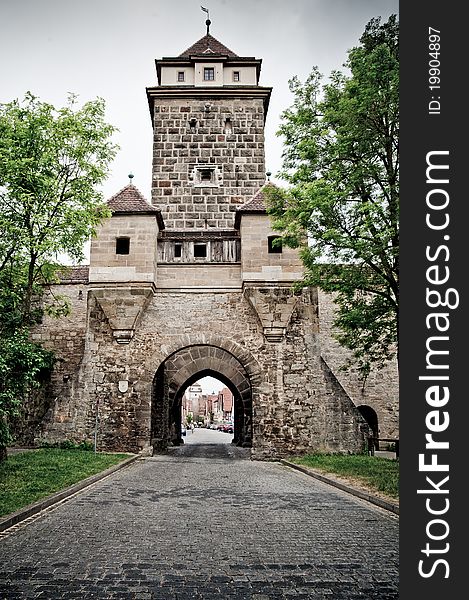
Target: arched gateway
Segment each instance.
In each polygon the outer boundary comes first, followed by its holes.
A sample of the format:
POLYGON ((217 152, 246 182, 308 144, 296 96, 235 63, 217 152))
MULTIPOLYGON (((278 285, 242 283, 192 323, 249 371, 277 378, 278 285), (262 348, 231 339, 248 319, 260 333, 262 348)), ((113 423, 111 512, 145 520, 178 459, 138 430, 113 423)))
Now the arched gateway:
POLYGON ((174 445, 180 442, 181 406, 182 396, 186 388, 194 382, 207 375, 211 375, 219 379, 229 388, 233 395, 235 407, 234 437, 233 441, 237 446, 252 447, 252 420, 253 398, 258 392, 260 380, 260 369, 257 364, 252 368, 255 361, 239 348, 230 345, 230 350, 214 345, 204 344, 195 344, 177 350, 161 363, 154 378, 152 394, 151 427, 151 437, 153 450, 164 450, 170 445, 174 445), (247 369, 242 363, 248 364, 247 369), (237 354, 242 355, 238 359, 237 354))
POLYGON ((261 59, 240 57, 208 33, 178 56, 156 60, 158 84, 146 89, 153 131, 152 196, 148 202, 131 182, 107 202, 113 216, 103 223, 91 245, 90 266, 69 270, 57 291, 70 297, 72 312, 68 319, 46 320, 33 333, 60 356, 52 380, 51 405, 34 435, 48 439, 92 439, 97 422, 99 449, 158 452, 179 441, 179 406, 184 387, 209 373, 223 381, 233 392, 236 404, 235 440, 238 444, 252 447, 253 458, 270 458, 318 450, 359 452, 363 447, 366 423, 356 406, 367 404, 380 413, 381 434, 395 437, 398 424, 397 373, 394 363, 368 379, 365 387, 337 367, 343 363, 330 326, 333 301, 313 288, 294 293, 291 285, 302 278, 303 268, 296 250, 272 245, 273 232, 265 203, 269 183, 265 180, 264 127, 272 88, 259 86, 261 59))

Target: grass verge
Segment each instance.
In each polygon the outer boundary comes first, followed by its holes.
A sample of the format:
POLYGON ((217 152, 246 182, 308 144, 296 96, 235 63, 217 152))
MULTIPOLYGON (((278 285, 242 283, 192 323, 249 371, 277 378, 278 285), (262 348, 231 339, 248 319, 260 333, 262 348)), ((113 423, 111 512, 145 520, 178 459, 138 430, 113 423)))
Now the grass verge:
POLYGON ((399 499, 399 461, 374 456, 360 455, 315 454, 300 457, 288 458, 293 463, 316 469, 321 472, 334 474, 340 477, 361 483, 365 487, 371 491, 376 491, 395 499, 399 499))
POLYGON ((41 499, 66 488, 86 478, 104 470, 128 458, 129 454, 103 454, 80 450, 46 449, 41 449, 34 451, 21 453, 9 456, 7 460, 0 463, 0 516, 5 516, 41 499))

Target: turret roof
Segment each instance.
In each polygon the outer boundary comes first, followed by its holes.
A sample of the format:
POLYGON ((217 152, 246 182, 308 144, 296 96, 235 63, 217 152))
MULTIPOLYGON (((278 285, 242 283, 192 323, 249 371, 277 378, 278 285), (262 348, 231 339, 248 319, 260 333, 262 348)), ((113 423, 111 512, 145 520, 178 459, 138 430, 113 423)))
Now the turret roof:
POLYGON ((163 221, 160 209, 154 207, 150 204, 147 201, 138 189, 133 184, 129 184, 122 189, 107 201, 107 206, 109 207, 113 214, 154 214, 157 218, 160 230, 165 228, 164 227, 163 221))
POLYGON ((150 205, 138 189, 133 184, 129 184, 110 198, 107 202, 108 207, 114 212, 151 212, 155 213, 160 211, 159 210, 150 205))
POLYGON ((265 201, 266 196, 265 196, 264 192, 267 187, 275 188, 276 186, 272 182, 267 182, 262 186, 252 198, 242 205, 236 209, 235 218, 235 228, 238 228, 240 223, 241 213, 254 213, 265 214, 267 211, 265 201))
POLYGON ((196 42, 182 53, 178 56, 187 58, 191 56, 206 54, 209 55, 218 55, 227 56, 233 58, 239 57, 235 53, 220 42, 210 34, 207 34, 196 42))
POLYGON ((237 211, 250 212, 266 212, 265 197, 264 190, 268 187, 277 187, 269 181, 261 187, 253 197, 244 204, 237 209, 237 211))

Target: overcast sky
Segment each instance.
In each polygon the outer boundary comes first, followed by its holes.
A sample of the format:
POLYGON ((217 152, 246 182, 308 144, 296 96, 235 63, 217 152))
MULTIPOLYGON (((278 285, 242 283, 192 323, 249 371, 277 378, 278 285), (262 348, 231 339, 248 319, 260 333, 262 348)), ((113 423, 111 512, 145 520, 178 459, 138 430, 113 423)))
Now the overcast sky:
MULTIPOLYGON (((150 201, 152 130, 145 89, 156 84, 155 58, 178 55, 206 33, 205 15, 198 0, 0 0, 0 103, 23 97, 27 90, 58 107, 65 105, 68 92, 78 93, 80 103, 103 96, 107 109, 107 120, 120 130, 115 139, 121 148, 102 191, 107 199, 127 184, 129 171, 135 175, 133 182, 150 201)), ((260 84, 274 87, 266 124, 266 168, 275 175, 281 167, 281 138, 277 137, 280 113, 293 102, 288 88, 288 79, 295 75, 304 80, 315 64, 327 76, 331 70, 341 68, 347 57, 347 50, 356 45, 367 23, 372 17, 381 16, 384 22, 393 13, 398 14, 398 0, 202 0, 202 5, 210 10, 211 34, 240 56, 254 56, 263 60, 260 84)))
MULTIPOLYGON (((156 85, 155 58, 178 55, 204 35, 206 14, 197 0, 0 0, 0 103, 23 98, 26 90, 57 107, 65 105, 68 92, 78 94, 80 103, 100 97, 105 98, 107 120, 120 130, 115 139, 121 148, 111 167, 110 174, 102 189, 106 199, 127 185, 130 171, 134 174, 133 182, 147 199, 151 199, 152 130, 145 88, 156 85)), ((266 168, 275 175, 281 167, 282 140, 275 135, 280 123, 280 113, 293 103, 287 81, 295 74, 303 81, 315 65, 327 77, 332 70, 341 69, 350 48, 357 45, 366 25, 371 18, 380 16, 384 22, 392 14, 398 14, 399 0, 202 0, 202 5, 209 9, 212 23, 210 33, 239 56, 254 56, 263 60, 260 85, 274 87, 266 123, 266 168)), ((204 392, 220 388, 211 380, 204 392)))

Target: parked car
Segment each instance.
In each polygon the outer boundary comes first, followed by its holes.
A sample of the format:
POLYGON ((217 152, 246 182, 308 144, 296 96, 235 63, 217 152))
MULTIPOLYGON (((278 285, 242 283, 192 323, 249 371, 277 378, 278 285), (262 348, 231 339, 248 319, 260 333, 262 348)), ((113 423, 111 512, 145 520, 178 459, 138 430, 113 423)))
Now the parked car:
POLYGON ((217 427, 218 430, 224 432, 233 434, 233 426, 230 424, 226 424, 226 423, 224 424, 219 424, 217 427))

